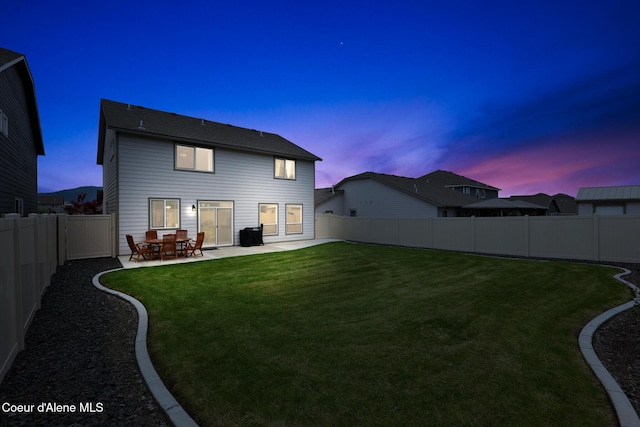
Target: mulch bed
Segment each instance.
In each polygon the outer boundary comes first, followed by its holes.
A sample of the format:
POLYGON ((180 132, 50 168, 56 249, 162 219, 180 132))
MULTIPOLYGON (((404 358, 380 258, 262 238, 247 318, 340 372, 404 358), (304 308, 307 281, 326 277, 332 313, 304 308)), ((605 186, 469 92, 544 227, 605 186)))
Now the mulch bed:
POLYGON ((101 258, 68 262, 65 266, 59 267, 44 295, 41 304, 27 332, 25 349, 18 354, 11 368, 0 385, 0 403, 35 405, 30 413, 6 413, 0 409, 0 425, 23 426, 169 426, 163 412, 155 402, 140 374, 134 352, 135 337, 137 329, 137 312, 130 304, 119 298, 100 291, 92 285, 92 278, 101 271, 122 267, 118 259, 101 258), (43 403, 45 412, 38 412, 38 405, 43 403), (71 405, 75 405, 75 412, 71 412, 71 405), (68 406, 56 408, 54 404, 68 406))

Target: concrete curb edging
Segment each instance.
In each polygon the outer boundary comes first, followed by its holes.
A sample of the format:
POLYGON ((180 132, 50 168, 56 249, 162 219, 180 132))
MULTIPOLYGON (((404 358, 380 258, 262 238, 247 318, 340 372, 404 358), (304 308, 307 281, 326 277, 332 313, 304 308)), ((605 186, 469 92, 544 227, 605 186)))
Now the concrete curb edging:
POLYGON ((138 326, 135 343, 135 351, 136 357, 140 370, 149 390, 172 424, 177 427, 198 427, 198 425, 188 414, 177 401, 165 386, 154 367, 147 350, 148 315, 145 307, 141 302, 129 295, 104 287, 99 280, 100 276, 107 273, 115 271, 122 270, 122 268, 118 268, 101 272, 92 278, 92 282, 94 286, 100 290, 117 296, 131 303, 136 309, 138 313, 138 326))
POLYGON ((581 331, 579 337, 579 347, 585 359, 606 390, 616 411, 618 418, 621 427, 640 427, 640 419, 625 393, 613 377, 604 366, 598 357, 592 345, 593 335, 598 328, 604 323, 613 317, 633 307, 640 297, 640 290, 634 285, 621 278, 622 276, 632 273, 627 269, 622 268, 624 271, 614 276, 615 279, 625 284, 635 291, 636 297, 630 302, 620 305, 601 314, 589 322, 581 331))

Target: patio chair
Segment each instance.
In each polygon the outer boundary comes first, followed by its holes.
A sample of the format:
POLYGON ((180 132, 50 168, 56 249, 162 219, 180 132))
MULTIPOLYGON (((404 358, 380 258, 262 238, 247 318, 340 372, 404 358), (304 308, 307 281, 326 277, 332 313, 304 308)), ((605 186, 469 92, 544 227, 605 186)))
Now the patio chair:
POLYGON ((188 256, 190 255, 197 256, 195 252, 198 250, 200 251, 200 255, 203 256, 202 247, 204 239, 205 232, 198 232, 195 244, 189 244, 186 249, 187 253, 186 255, 188 256))
POLYGON ((132 235, 126 235, 126 237, 129 247, 131 250, 131 254, 129 260, 130 262, 135 255, 137 256, 136 261, 139 261, 141 256, 144 258, 147 258, 147 256, 150 252, 148 246, 143 243, 135 243, 133 239, 132 235))
MULTIPOLYGON (((145 240, 147 241, 152 240, 156 240, 158 239, 157 230, 147 230, 145 234, 145 240)), ((156 256, 159 256, 159 251, 160 245, 156 244, 148 244, 152 258, 156 258, 156 256)))
POLYGON ((163 241, 160 250, 161 261, 167 258, 173 258, 178 259, 178 254, 176 242, 176 234, 164 234, 163 237, 163 241))
POLYGON ((179 246, 179 251, 181 255, 185 255, 186 257, 186 248, 188 241, 188 230, 180 229, 176 231, 176 237, 177 243, 179 246))

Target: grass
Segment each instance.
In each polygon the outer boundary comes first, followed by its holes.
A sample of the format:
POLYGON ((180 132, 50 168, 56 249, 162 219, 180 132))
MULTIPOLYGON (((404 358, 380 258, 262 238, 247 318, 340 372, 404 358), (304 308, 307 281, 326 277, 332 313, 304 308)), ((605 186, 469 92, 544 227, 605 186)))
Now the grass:
POLYGON ((150 352, 156 368, 177 399, 201 426, 250 425, 295 426, 412 425, 475 426, 504 425, 541 426, 595 426, 616 425, 616 418, 605 393, 582 358, 576 338, 583 325, 598 314, 631 298, 630 291, 611 277, 617 270, 601 266, 491 258, 454 253, 350 244, 340 242, 294 251, 108 273, 100 279, 105 285, 133 295, 144 303, 150 315, 150 352))

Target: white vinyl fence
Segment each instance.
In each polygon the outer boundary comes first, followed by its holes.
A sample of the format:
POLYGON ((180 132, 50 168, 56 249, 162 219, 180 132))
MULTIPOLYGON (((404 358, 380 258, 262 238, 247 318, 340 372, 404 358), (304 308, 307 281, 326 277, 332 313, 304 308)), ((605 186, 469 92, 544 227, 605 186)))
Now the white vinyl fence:
POLYGON ((115 247, 112 227, 113 218, 109 215, 72 216, 62 215, 31 215, 27 218, 22 218, 15 214, 10 214, 0 220, 0 241, 4 244, 0 260, 0 383, 8 371, 18 352, 24 348, 24 338, 28 328, 40 305, 41 299, 58 265, 63 265, 67 259, 74 259, 100 257, 115 257, 115 247))
POLYGON ((595 261, 640 263, 640 215, 522 216, 518 217, 392 218, 345 217, 328 214, 316 214, 316 238, 336 238, 360 242, 500 255, 595 261))

